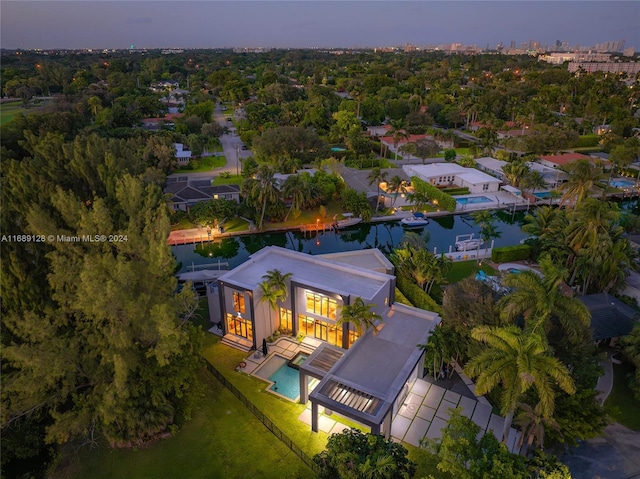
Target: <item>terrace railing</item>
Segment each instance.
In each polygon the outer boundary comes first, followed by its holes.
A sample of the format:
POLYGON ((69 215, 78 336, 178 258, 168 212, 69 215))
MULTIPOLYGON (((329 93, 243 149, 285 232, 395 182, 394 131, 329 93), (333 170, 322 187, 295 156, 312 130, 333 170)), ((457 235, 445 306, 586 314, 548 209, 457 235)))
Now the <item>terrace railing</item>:
POLYGON ((212 373, 224 386, 232 392, 232 393, 265 427, 288 448, 306 464, 315 473, 319 472, 317 464, 301 449, 279 428, 254 404, 239 390, 214 366, 210 362, 205 361, 208 371, 212 373))

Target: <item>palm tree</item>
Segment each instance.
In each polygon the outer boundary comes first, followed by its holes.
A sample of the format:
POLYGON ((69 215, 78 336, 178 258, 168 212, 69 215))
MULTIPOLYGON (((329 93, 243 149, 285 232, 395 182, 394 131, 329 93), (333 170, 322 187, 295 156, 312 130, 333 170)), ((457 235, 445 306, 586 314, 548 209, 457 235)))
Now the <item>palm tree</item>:
POLYGON ((564 193, 561 200, 560 206, 569 201, 574 201, 574 208, 587 196, 593 186, 604 176, 601 169, 593 165, 589 160, 583 159, 579 159, 567 168, 568 181, 560 185, 559 188, 564 193))
POLYGON ((545 337, 536 333, 528 333, 515 326, 500 327, 478 326, 471 331, 472 338, 486 344, 487 348, 468 362, 464 370, 470 378, 477 378, 476 391, 477 395, 483 395, 495 389, 498 385, 502 385, 501 404, 501 414, 506 416, 501 440, 506 443, 508 438, 508 433, 517 407, 523 396, 532 388, 536 391, 540 410, 545 416, 552 417, 555 405, 555 392, 554 383, 570 395, 576 391, 573 381, 565 366, 549 352, 545 337))
POLYGON ((371 171, 367 178, 369 182, 369 187, 376 182, 377 189, 376 212, 378 211, 380 199, 380 183, 386 180, 387 172, 382 171, 381 167, 374 167, 371 171))
MULTIPOLYGON (((284 198, 290 198, 291 202, 291 205, 284 220, 286 222, 291 212, 294 211, 299 212, 310 196, 310 192, 309 183, 305 181, 300 175, 294 174, 285 179, 282 190, 284 198)), ((297 217, 295 213, 293 217, 297 217)))
POLYGON ((288 291, 286 281, 293 275, 290 273, 282 274, 278 269, 268 270, 265 275, 262 276, 263 281, 258 284, 259 290, 262 294, 259 300, 262 303, 268 303, 270 307, 270 318, 271 324, 273 324, 272 320, 271 311, 277 311, 278 303, 287 299, 288 291))
POLYGON ((263 165, 258 168, 256 175, 256 180, 253 184, 250 194, 255 200, 256 204, 261 204, 261 214, 258 228, 261 230, 263 225, 264 215, 268 204, 278 200, 278 191, 274 177, 275 172, 271 166, 263 165))
POLYGON ((498 144, 498 135, 496 130, 492 127, 483 127, 478 130, 477 136, 480 140, 480 145, 481 143, 483 153, 491 155, 493 154, 494 147, 498 144))
POLYGON ((388 181, 388 190, 395 194, 392 203, 393 207, 396 201, 398 193, 406 193, 406 189, 405 182, 400 176, 395 175, 388 181))
MULTIPOLYGON (((480 226, 480 237, 485 244, 484 253, 482 254, 486 256, 486 250, 488 246, 488 242, 492 239, 500 238, 501 233, 495 224, 495 216, 493 210, 481 210, 471 213, 475 224, 480 226)), ((480 244, 478 244, 477 251, 477 258, 478 262, 481 262, 479 255, 480 244)))
POLYGON ((551 417, 543 415, 541 409, 537 404, 534 408, 525 403, 519 403, 520 412, 514 422, 520 426, 522 431, 517 447, 517 449, 522 455, 526 456, 529 449, 534 443, 537 448, 544 449, 544 437, 545 427, 550 427, 559 432, 560 427, 556 421, 551 417), (525 439, 528 441, 523 451, 522 449, 525 439))
POLYGON ((498 302, 501 318, 506 321, 513 322, 524 315, 525 329, 541 335, 555 324, 559 324, 567 335, 570 340, 580 339, 590 324, 590 313, 584 304, 576 298, 564 295, 560 288, 568 274, 567 270, 561 269, 555 266, 548 255, 541 258, 540 263, 544 277, 532 271, 522 271, 517 274, 508 274, 503 281, 504 285, 515 290, 511 293, 505 296, 498 302))
POLYGON ((597 240, 600 234, 622 234, 622 226, 616 226, 620 218, 620 212, 619 208, 615 203, 607 202, 603 202, 594 198, 587 198, 579 204, 570 216, 571 221, 567 229, 567 236, 568 244, 574 252, 582 248, 590 248, 597 245, 597 240))
POLYGON ((354 302, 343 306, 341 311, 340 318, 336 321, 336 325, 349 324, 354 325, 359 336, 370 329, 376 329, 376 321, 382 321, 382 317, 372 310, 377 305, 373 304, 365 304, 361 297, 357 297, 354 302))
POLYGON ((521 187, 526 177, 530 173, 530 168, 525 161, 520 160, 508 163, 503 166, 502 170, 508 182, 512 186, 517 187, 521 187))
POLYGON ((535 171, 530 171, 528 175, 524 179, 524 188, 531 189, 531 193, 535 195, 536 190, 546 188, 547 184, 541 172, 533 170, 535 171))
POLYGON ((404 129, 406 125, 403 120, 391 120, 390 122, 391 128, 388 133, 392 136, 394 145, 395 153, 395 160, 397 160, 398 145, 401 140, 408 138, 408 134, 404 129))

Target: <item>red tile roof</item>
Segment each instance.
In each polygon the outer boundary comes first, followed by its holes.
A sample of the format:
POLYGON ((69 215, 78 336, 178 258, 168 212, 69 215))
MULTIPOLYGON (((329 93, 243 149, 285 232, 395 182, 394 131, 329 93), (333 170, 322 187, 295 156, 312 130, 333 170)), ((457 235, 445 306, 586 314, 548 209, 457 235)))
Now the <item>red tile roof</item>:
POLYGON ((554 163, 558 165, 566 165, 574 162, 579 159, 585 159, 589 160, 591 157, 578 153, 565 153, 567 154, 555 155, 548 155, 540 156, 541 159, 554 163))

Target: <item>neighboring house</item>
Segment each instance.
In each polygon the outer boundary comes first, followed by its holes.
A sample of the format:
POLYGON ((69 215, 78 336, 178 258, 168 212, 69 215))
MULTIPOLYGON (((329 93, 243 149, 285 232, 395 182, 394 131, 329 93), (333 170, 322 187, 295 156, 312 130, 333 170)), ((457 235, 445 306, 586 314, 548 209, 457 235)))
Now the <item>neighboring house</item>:
POLYGON ((183 177, 169 177, 163 193, 171 195, 170 201, 172 202, 174 209, 185 211, 189 211, 191 206, 199 202, 206 201, 213 199, 225 199, 240 202, 240 187, 236 185, 223 185, 211 186, 212 178, 199 178, 195 180, 189 180, 187 176, 183 177))
POLYGON ((176 150, 175 155, 174 155, 177 161, 179 166, 183 166, 189 164, 189 161, 193 158, 192 151, 184 149, 184 145, 181 143, 175 143, 174 146, 176 150))
POLYGON ((168 80, 165 81, 161 81, 151 84, 149 89, 154 92, 158 93, 163 92, 170 92, 180 87, 178 81, 168 80))
POLYGON ((175 125, 174 120, 183 116, 183 114, 177 113, 170 113, 163 117, 149 118, 142 119, 142 124, 144 129, 152 131, 157 130, 164 128, 173 128, 175 125))
POLYGON ((583 154, 577 153, 565 153, 567 154, 551 155, 543 155, 539 157, 539 163, 550 168, 555 168, 553 169, 564 167, 580 159, 592 160, 589 156, 583 154))
POLYGON ((506 178, 504 174, 502 169, 507 163, 506 161, 500 160, 490 157, 476 158, 476 166, 479 170, 487 173, 501 180, 506 182, 506 178))
POLYGON ((591 314, 591 327, 593 334, 593 340, 599 343, 609 344, 614 343, 617 339, 630 333, 634 326, 634 322, 640 319, 640 313, 631 307, 614 297, 606 293, 595 293, 597 294, 586 295, 578 298, 582 301, 589 310, 591 314))
POLYGON ((498 191, 502 181, 488 174, 482 172, 474 168, 466 168, 454 163, 435 163, 426 165, 403 165, 403 171, 410 177, 416 176, 432 185, 446 187, 450 186, 467 187, 470 193, 486 193, 498 191))
POLYGON ((311 401, 311 425, 313 432, 319 429, 319 405, 371 427, 372 433, 390 437, 392 420, 416 379, 423 376, 424 351, 417 345, 426 343, 431 331, 441 320, 436 313, 394 303, 395 276, 387 273, 393 271, 393 265, 377 250, 316 256, 272 246, 251 255, 248 261, 221 276, 217 286, 210 286, 208 293, 210 311, 218 310, 222 325, 223 343, 245 350, 260 349, 262 342, 279 328, 291 330, 294 337, 312 337, 319 345, 300 366, 300 403, 311 401), (360 337, 355 327, 349 324, 337 324, 343 306, 351 303, 359 297, 382 317, 383 321, 360 337), (293 273, 286 283, 288 295, 273 311, 268 302, 262 302, 260 284, 264 275, 277 268, 282 274, 293 273), (310 393, 309 378, 319 379, 319 383, 310 393))
POLYGON ((567 181, 568 177, 566 173, 562 171, 552 168, 541 163, 535 162, 527 162, 527 164, 531 170, 539 172, 542 176, 548 187, 552 189, 557 188, 561 184, 567 181))
POLYGON ((282 186, 288 177, 295 175, 299 175, 303 173, 309 173, 310 176, 314 176, 318 169, 308 168, 303 169, 296 170, 296 173, 289 174, 277 173, 274 174, 274 180, 278 189, 282 186))

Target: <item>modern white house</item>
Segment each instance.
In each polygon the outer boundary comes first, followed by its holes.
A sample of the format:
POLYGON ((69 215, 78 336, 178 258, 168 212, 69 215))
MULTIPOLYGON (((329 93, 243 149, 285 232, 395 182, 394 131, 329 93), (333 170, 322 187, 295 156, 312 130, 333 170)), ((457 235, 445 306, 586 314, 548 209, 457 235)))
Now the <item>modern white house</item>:
MULTIPOLYGON (((567 176, 565 172, 536 162, 525 162, 531 171, 536 171, 540 173, 549 188, 552 189, 567 181, 567 176)), ((509 163, 508 162, 489 157, 483 157, 476 159, 477 168, 489 174, 506 182, 507 180, 502 168, 509 163)))
POLYGON ((486 173, 481 172, 477 169, 463 167, 455 163, 435 163, 424 165, 403 165, 403 171, 410 177, 415 176, 432 185, 445 187, 450 186, 467 187, 470 193, 488 193, 498 191, 502 181, 486 173))
POLYGON ((293 337, 311 337, 319 346, 299 365, 300 403, 311 402, 311 428, 318 432, 319 408, 336 412, 370 427, 372 432, 390 437, 393 417, 402 405, 416 379, 423 377, 424 351, 417 345, 426 343, 431 332, 441 321, 437 313, 394 303, 395 278, 392 265, 378 249, 316 256, 271 246, 256 252, 243 264, 220 276, 217 287, 210 286, 208 292, 210 311, 217 310, 222 324, 223 343, 245 350, 260 349, 262 341, 279 329, 291 330, 293 337), (343 306, 353 303, 358 297, 382 318, 375 328, 365 331, 360 338, 355 327, 349 323, 337 324, 343 306), (268 301, 263 301, 260 284, 267 273, 276 269, 283 274, 292 273, 286 281, 288 296, 273 310, 268 301), (315 386, 311 392, 310 382, 313 378, 315 386))

